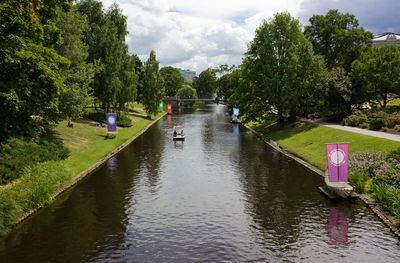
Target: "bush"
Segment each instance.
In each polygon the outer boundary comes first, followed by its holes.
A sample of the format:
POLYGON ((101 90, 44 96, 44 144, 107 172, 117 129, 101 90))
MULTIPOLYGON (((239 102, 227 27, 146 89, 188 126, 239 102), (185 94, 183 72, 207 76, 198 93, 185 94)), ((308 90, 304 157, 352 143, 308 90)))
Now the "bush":
POLYGON ((369 191, 368 187, 366 187, 370 185, 367 183, 371 181, 369 175, 366 171, 353 171, 349 173, 349 183, 353 186, 355 187, 357 193, 364 193, 369 191))
POLYGON ((396 113, 392 115, 390 115, 387 119, 387 124, 389 128, 392 128, 398 125, 400 125, 400 113, 398 113, 400 112, 396 113))
POLYGON ((367 121, 367 116, 364 114, 360 112, 355 112, 355 113, 349 116, 349 117, 342 120, 342 124, 346 126, 352 126, 356 127, 367 121))
POLYGON ((70 153, 69 149, 63 146, 62 144, 45 141, 41 141, 40 143, 28 142, 18 139, 11 139, 1 144, 0 157, 0 184, 5 184, 19 177, 25 167, 39 163, 54 160, 61 160, 67 158, 70 153))
POLYGON ((397 160, 399 163, 400 161, 400 148, 397 149, 391 152, 387 155, 387 159, 389 158, 397 160))
POLYGON ((117 117, 117 126, 124 127, 131 127, 132 125, 132 121, 128 116, 121 114, 117 117))
POLYGON ((368 123, 364 122, 360 124, 359 127, 363 129, 369 129, 369 127, 368 123))
POLYGON ((398 132, 400 132, 400 125, 397 125, 393 128, 398 132))
POLYGON ((368 117, 368 122, 370 129, 375 130, 377 130, 383 127, 383 126, 387 126, 387 120, 388 114, 382 111, 374 113, 373 113, 371 117, 369 119, 368 117))
POLYGON ((372 188, 376 198, 382 205, 382 206, 396 216, 396 218, 400 220, 400 188, 395 187, 384 183, 379 183, 381 184, 373 184, 372 188))

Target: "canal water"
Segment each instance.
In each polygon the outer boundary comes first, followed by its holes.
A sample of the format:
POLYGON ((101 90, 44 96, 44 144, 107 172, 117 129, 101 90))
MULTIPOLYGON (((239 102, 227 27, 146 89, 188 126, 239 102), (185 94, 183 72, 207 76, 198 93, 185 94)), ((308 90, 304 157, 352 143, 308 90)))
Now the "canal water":
POLYGON ((173 116, 166 116, 118 155, 114 157, 78 186, 64 194, 55 202, 18 228, 0 243, 0 262, 236 262, 400 262, 400 245, 398 240, 360 201, 329 201, 317 189, 324 183, 321 177, 266 145, 243 126, 231 124, 225 105, 204 105, 173 116), (186 138, 185 142, 172 142, 173 125, 185 125, 186 138))

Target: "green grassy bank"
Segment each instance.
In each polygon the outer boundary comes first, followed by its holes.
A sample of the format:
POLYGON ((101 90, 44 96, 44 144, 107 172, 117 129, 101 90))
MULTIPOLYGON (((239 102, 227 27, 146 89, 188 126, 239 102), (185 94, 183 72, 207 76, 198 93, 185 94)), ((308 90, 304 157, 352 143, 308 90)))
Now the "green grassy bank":
POLYGON ((339 142, 348 142, 350 154, 357 152, 370 150, 390 152, 400 147, 400 142, 393 141, 359 134, 316 125, 308 123, 294 123, 296 124, 272 125, 265 127, 261 125, 259 126, 252 125, 252 128, 259 132, 268 138, 278 142, 280 146, 286 150, 291 152, 322 170, 327 170, 326 147, 326 143, 336 143, 336 137, 338 137, 339 142))
POLYGON ((148 120, 142 108, 135 108, 135 112, 127 114, 132 119, 133 127, 125 128, 118 127, 118 135, 112 139, 106 138, 106 128, 98 127, 96 122, 84 119, 82 119, 74 123, 74 128, 68 128, 66 120, 55 127, 50 136, 50 139, 60 141, 71 151, 70 155, 67 159, 60 161, 54 161, 37 164, 31 167, 27 167, 20 178, 6 185, 0 186, 0 236, 6 234, 18 220, 22 216, 27 213, 51 202, 51 196, 59 189, 73 180, 74 177, 94 164, 106 155, 114 150, 143 129, 163 113, 153 117, 153 120, 148 120))

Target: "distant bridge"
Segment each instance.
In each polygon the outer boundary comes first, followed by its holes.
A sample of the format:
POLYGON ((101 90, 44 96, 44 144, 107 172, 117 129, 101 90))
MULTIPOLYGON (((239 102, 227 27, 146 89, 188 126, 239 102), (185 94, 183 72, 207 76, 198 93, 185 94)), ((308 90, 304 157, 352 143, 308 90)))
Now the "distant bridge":
POLYGON ((164 97, 163 102, 168 105, 169 104, 173 105, 172 106, 172 111, 176 111, 175 112, 179 110, 182 101, 183 102, 217 102, 217 99, 204 98, 188 99, 181 99, 180 97, 174 96, 176 97, 164 97))

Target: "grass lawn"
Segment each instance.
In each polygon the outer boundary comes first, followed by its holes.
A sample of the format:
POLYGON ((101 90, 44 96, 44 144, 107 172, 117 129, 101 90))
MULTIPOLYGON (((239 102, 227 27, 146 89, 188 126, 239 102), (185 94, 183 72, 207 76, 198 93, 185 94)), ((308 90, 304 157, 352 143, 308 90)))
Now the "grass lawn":
POLYGON ((339 142, 348 142, 350 154, 361 151, 373 150, 378 151, 384 151, 389 152, 400 147, 400 142, 393 141, 359 134, 316 125, 308 123, 295 123, 297 124, 275 125, 265 127, 259 126, 253 128, 267 137, 276 141, 284 148, 319 168, 323 170, 327 170, 326 147, 326 143, 336 143, 336 135, 338 137, 339 142))
POLYGON ((67 121, 62 122, 54 129, 55 137, 63 142, 63 144, 71 150, 70 156, 62 162, 72 169, 76 175, 83 171, 122 144, 140 131, 163 113, 159 113, 157 116, 153 116, 152 120, 147 119, 144 110, 137 105, 135 105, 135 111, 127 114, 132 120, 133 126, 128 128, 117 127, 118 135, 112 139, 108 139, 106 136, 106 128, 98 127, 96 122, 83 119, 74 123, 74 128, 67 128, 67 121))

